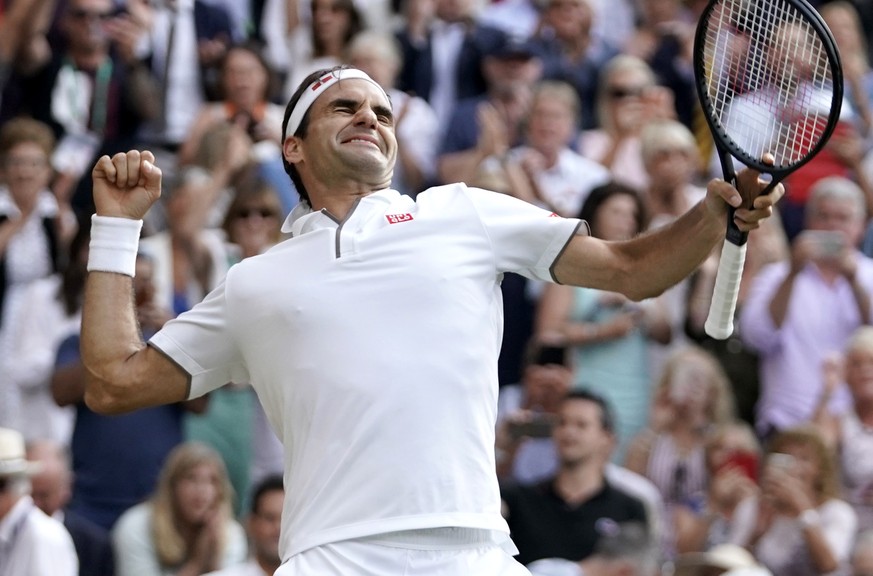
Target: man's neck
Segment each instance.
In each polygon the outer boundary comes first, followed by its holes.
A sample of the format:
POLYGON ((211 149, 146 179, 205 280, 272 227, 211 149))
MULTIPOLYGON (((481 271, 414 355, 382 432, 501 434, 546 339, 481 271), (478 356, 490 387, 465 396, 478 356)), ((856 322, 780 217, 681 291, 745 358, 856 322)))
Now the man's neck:
POLYGON ((277 571, 281 564, 280 559, 276 558, 274 559, 270 558, 270 559, 259 557, 255 559, 258 565, 264 573, 265 576, 271 576, 277 571))
POLYGON ((602 489, 605 483, 603 466, 595 462, 582 462, 574 464, 566 464, 562 466, 557 475, 554 484, 555 490, 567 504, 577 505, 585 502, 602 489))

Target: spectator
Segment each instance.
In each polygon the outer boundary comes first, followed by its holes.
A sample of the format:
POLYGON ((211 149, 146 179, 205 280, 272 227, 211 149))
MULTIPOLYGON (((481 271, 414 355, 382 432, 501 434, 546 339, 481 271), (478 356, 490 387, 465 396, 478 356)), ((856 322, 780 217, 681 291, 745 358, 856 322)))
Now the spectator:
POLYGON ((22 298, 20 321, 10 327, 10 361, 6 369, 6 376, 11 385, 18 389, 21 429, 26 441, 51 439, 65 446, 70 444, 74 415, 72 408, 59 406, 52 397, 51 380, 58 348, 65 339, 79 332, 90 237, 90 221, 81 225, 70 245, 70 259, 63 272, 34 281, 22 298))
POLYGON ((705 440, 712 427, 731 421, 734 416, 732 398, 725 374, 714 357, 696 346, 686 346, 673 352, 667 361, 657 384, 651 410, 650 428, 639 434, 628 449, 626 467, 646 476, 659 488, 670 513, 675 505, 688 506, 695 510, 701 509, 708 480, 705 456, 705 440))
POLYGON ((69 533, 60 522, 48 516, 35 505, 30 495, 31 487, 30 477, 38 470, 35 463, 27 461, 23 437, 15 430, 0 427, 0 536, 0 574, 7 576, 77 576, 78 564, 75 547, 69 533))
POLYGON ((525 565, 542 558, 560 558, 577 562, 585 559, 593 553, 599 537, 599 531, 626 521, 647 522, 646 510, 640 500, 612 487, 605 477, 604 470, 614 443, 614 421, 605 400, 593 393, 578 391, 567 396, 561 406, 553 435, 559 459, 559 470, 553 478, 530 486, 512 484, 504 485, 501 491, 504 504, 504 513, 510 528, 511 536, 519 550, 518 561, 525 565))
POLYGON ((246 524, 251 553, 247 563, 235 565, 209 574, 209 576, 272 576, 281 564, 279 549, 281 518, 284 496, 284 490, 282 476, 268 476, 256 486, 251 497, 251 507, 246 524))
POLYGON ((27 79, 28 93, 23 108, 35 117, 51 126, 59 143, 52 157, 52 164, 57 173, 52 188, 61 203, 73 205, 78 212, 90 214, 93 210, 89 178, 82 179, 99 156, 128 150, 136 144, 140 126, 144 121, 153 120, 160 112, 157 105, 160 101, 158 84, 136 57, 135 46, 146 38, 147 30, 128 10, 117 11, 113 0, 70 0, 61 3, 58 26, 63 44, 41 68, 27 79))
POLYGON ((10 327, 18 323, 23 298, 32 282, 58 272, 62 265, 58 203, 48 188, 51 176, 50 160, 55 142, 50 127, 33 119, 20 118, 8 122, 0 128, 0 242, 0 394, 4 400, 0 404, 0 426, 21 430, 19 392, 8 379, 6 366, 10 361, 10 327))
MULTIPOLYGON (((632 302, 620 294, 593 289, 551 284, 544 288, 537 310, 536 329, 541 338, 558 335, 570 345, 576 370, 573 385, 575 389, 589 387, 606 398, 616 413, 616 433, 617 448, 613 454, 617 461, 623 461, 628 443, 643 427, 651 404, 649 358, 650 341, 669 342, 671 333, 665 309, 658 298, 639 303, 632 302)), ((594 188, 586 200, 578 216, 588 222, 593 236, 612 241, 634 237, 646 227, 646 211, 642 199, 633 189, 614 182, 594 188)))
POLYGON ((856 531, 857 521, 851 506, 839 498, 839 477, 834 456, 830 451, 817 429, 808 426, 781 431, 775 436, 769 446, 768 455, 761 479, 761 498, 752 539, 742 544, 750 546, 756 558, 777 576, 811 576, 833 572, 848 562, 856 531))
POLYGON ((530 192, 529 196, 521 198, 566 217, 573 217, 577 215, 588 195, 595 186, 605 184, 609 179, 609 172, 599 164, 580 155, 568 146, 574 136, 580 112, 580 102, 573 88, 566 83, 554 81, 544 81, 536 85, 529 114, 525 124, 526 144, 512 149, 509 154, 509 161, 519 163, 529 181, 529 187, 519 188, 519 192, 530 192))
POLYGON ((627 55, 618 55, 607 62, 599 77, 596 104, 599 128, 582 132, 577 149, 582 155, 598 162, 609 169, 614 179, 641 191, 648 188, 648 179, 640 151, 640 131, 650 120, 673 117, 672 96, 667 89, 657 86, 653 71, 643 60, 627 55))
POLYGON ((78 576, 114 576, 114 564, 113 551, 108 531, 85 518, 67 509, 71 495, 72 483, 72 476, 66 451, 63 447, 53 441, 39 441, 27 445, 27 459, 39 463, 40 469, 31 479, 33 501, 47 515, 63 523, 73 539, 79 565, 78 576))
POLYGON ((674 545, 678 553, 703 552, 724 544, 737 545, 748 540, 750 534, 741 532, 749 529, 750 523, 741 519, 753 514, 759 493, 757 484, 761 451, 753 430, 747 423, 731 422, 716 427, 707 438, 705 446, 706 469, 709 479, 702 509, 695 509, 690 506, 678 506, 673 509, 672 527, 675 534, 674 545))
MULTIPOLYGON (((815 185, 807 205, 805 233, 797 237, 792 243, 790 260, 767 265, 754 278, 740 315, 740 335, 760 356, 761 399, 757 408, 756 429, 763 439, 775 431, 807 421, 812 418, 816 403, 822 392, 822 360, 830 354, 841 351, 856 328, 871 321, 870 300, 873 289, 873 262, 857 250, 865 219, 863 194, 855 184, 845 178, 826 178, 815 185)), ((838 412, 845 410, 849 405, 847 393, 836 394, 830 408, 838 412)))
POLYGON ((855 331, 847 343, 844 351, 845 361, 840 363, 838 358, 830 357, 825 360, 823 370, 824 387, 814 419, 829 446, 839 456, 843 496, 853 507, 858 518, 859 530, 873 529, 873 462, 868 456, 873 448, 873 328, 864 325, 855 331), (834 415, 828 408, 831 396, 845 383, 852 397, 851 407, 843 413, 834 415))
POLYGON ((8 89, 16 90, 21 85, 14 77, 16 72, 30 72, 51 56, 51 48, 45 36, 55 9, 55 0, 17 0, 8 6, 0 13, 0 124, 19 113, 18 107, 20 94, 14 94, 12 105, 7 101, 4 106, 4 97, 8 89))
POLYGON ((246 538, 243 528, 233 519, 232 508, 233 493, 221 457, 210 448, 202 444, 192 442, 181 444, 171 452, 163 466, 156 490, 150 499, 126 511, 119 519, 111 532, 116 554, 117 572, 118 576, 177 576, 198 575, 243 562, 246 556, 246 538))
POLYGON ((576 90, 581 106, 574 128, 588 130, 596 128, 599 122, 596 111, 597 85, 602 69, 609 60, 619 53, 615 46, 592 35, 595 13, 589 0, 549 0, 545 6, 542 17, 542 24, 533 39, 543 60, 543 79, 567 82, 576 90))
POLYGON ((407 10, 406 24, 398 33, 403 55, 403 65, 397 83, 397 89, 417 95, 427 100, 436 113, 439 126, 447 128, 457 102, 485 94, 489 83, 483 70, 483 61, 486 54, 491 53, 505 41, 506 35, 499 29, 477 22, 475 0, 434 0, 433 6, 426 0, 410 0, 407 10))
POLYGON ((353 39, 348 51, 348 60, 350 64, 364 71, 380 84, 390 96, 395 110, 395 129, 398 142, 398 158, 391 184, 392 188, 413 197, 436 180, 436 151, 439 129, 437 117, 430 105, 421 97, 403 92, 396 88, 396 82, 403 63, 399 43, 389 34, 373 31, 364 31, 353 39))
POLYGON ((335 66, 344 62, 347 50, 352 38, 364 29, 365 25, 359 9, 352 0, 310 0, 309 20, 301 19, 297 0, 289 3, 288 12, 288 44, 291 55, 291 68, 283 93, 285 102, 291 96, 303 78, 316 70, 335 66))
MULTIPOLYGON (((85 376, 79 352, 80 337, 77 332, 60 344, 51 385, 54 399, 61 406, 75 406, 76 415, 71 442, 73 476, 73 496, 69 509, 109 531, 122 513, 151 494, 155 487, 161 466, 171 450, 182 441, 182 417, 185 410, 201 411, 206 407, 203 400, 152 407, 121 415, 105 416, 92 411, 84 404, 85 376)), ((153 264, 146 256, 137 258, 134 291, 138 321, 144 335, 152 334, 170 317, 170 313, 154 303, 153 264)))

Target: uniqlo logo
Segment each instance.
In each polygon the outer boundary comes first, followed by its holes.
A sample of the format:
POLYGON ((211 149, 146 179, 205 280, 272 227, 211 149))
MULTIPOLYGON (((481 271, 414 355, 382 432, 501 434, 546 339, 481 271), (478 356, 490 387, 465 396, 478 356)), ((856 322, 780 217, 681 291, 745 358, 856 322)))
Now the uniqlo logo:
POLYGON ((409 213, 403 214, 392 214, 386 215, 386 218, 390 224, 405 222, 413 220, 413 216, 409 213))
POLYGON ((551 217, 560 217, 557 213, 553 212, 548 216, 551 217))

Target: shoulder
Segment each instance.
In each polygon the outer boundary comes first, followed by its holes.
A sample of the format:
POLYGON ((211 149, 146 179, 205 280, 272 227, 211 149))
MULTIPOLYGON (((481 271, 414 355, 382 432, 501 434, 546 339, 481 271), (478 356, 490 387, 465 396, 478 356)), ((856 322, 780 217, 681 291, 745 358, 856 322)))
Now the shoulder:
POLYGON ((41 550, 49 553, 73 548, 72 539, 68 531, 61 522, 48 516, 39 509, 34 507, 29 513, 27 519, 27 524, 34 537, 38 539, 38 544, 41 550))
POLYGON ((150 523, 152 514, 152 508, 150 502, 143 502, 132 507, 125 511, 119 518, 113 528, 112 532, 115 537, 122 537, 135 534, 148 533, 150 523))

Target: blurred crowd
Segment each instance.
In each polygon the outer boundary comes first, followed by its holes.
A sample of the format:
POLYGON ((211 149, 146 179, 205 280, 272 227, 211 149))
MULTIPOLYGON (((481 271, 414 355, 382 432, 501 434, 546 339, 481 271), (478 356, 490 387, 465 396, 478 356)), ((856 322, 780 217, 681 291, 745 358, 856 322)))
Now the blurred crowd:
MULTIPOLYGON (((561 216, 585 219, 595 237, 620 241, 667 224, 703 198, 707 180, 722 175, 696 95, 692 64, 694 27, 706 1, 688 0, 0 0, 0 575, 267 575, 278 567, 283 453, 250 386, 231 383, 203 398, 109 417, 87 408, 78 337, 93 207, 90 172, 97 158, 136 148, 152 150, 164 175, 162 200, 146 217, 133 294, 144 337, 204 299, 234 264, 283 241, 282 223, 300 200, 281 158, 284 106, 302 78, 315 70, 348 63, 365 71, 392 97, 399 155, 391 187, 413 197, 430 186, 459 181, 539 205, 561 216)), ((522 561, 537 575, 628 576, 738 574, 873 576, 873 326, 873 0, 814 1, 835 37, 842 59, 845 93, 838 129, 821 153, 788 179, 778 215, 751 233, 732 336, 716 341, 703 331, 720 255, 716 251, 693 275, 657 298, 636 303, 616 293, 543 283, 508 274, 501 285, 505 312, 495 453, 506 517, 522 561)))

